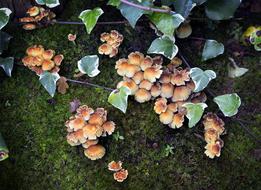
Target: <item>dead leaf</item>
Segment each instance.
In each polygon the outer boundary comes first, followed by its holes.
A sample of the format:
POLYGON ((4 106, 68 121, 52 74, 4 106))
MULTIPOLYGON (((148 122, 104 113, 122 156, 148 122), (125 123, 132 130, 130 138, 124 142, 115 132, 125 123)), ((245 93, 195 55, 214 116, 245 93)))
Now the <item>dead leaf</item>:
POLYGON ((71 103, 70 101, 70 112, 72 113, 76 112, 77 108, 79 107, 81 103, 78 99, 74 99, 71 103))
POLYGON ((67 90, 69 87, 68 82, 67 84, 67 79, 64 77, 59 77, 61 78, 57 81, 58 91, 59 93, 64 94, 65 94, 67 90))

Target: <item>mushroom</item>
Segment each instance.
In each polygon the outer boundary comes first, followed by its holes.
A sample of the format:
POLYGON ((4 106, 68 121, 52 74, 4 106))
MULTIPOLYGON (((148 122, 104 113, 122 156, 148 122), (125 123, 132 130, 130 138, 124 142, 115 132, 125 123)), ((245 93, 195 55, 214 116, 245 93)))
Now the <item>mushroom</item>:
POLYGON ((131 95, 134 95, 135 93, 138 89, 138 85, 131 79, 126 78, 125 81, 120 81, 117 85, 117 87, 118 89, 123 86, 128 87, 131 91, 131 95))
POLYGON ((55 53, 55 51, 50 49, 49 50, 45 50, 42 55, 44 59, 49 60, 51 60, 53 57, 55 53))
POLYGON ((29 8, 26 13, 30 15, 32 17, 37 16, 40 12, 40 8, 36 6, 32 6, 34 7, 29 8))
POLYGON ((77 35, 75 34, 70 34, 72 33, 68 34, 67 38, 68 38, 69 41, 74 42, 75 42, 75 41, 77 37, 77 35))
POLYGON ((102 42, 106 42, 110 37, 110 34, 105 32, 100 35, 100 39, 102 42))
POLYGON ((155 103, 154 106, 154 111, 158 114, 160 114, 166 111, 168 107, 167 104, 167 99, 165 98, 158 98, 155 103))
POLYGON ((132 76, 133 81, 137 84, 141 84, 139 83, 144 79, 144 75, 142 71, 138 71, 138 73, 137 71, 133 77, 132 76))
POLYGON ((174 57, 171 61, 167 66, 167 68, 171 71, 172 71, 176 68, 182 64, 182 60, 177 57, 174 57))
POLYGON ((205 146, 205 150, 206 149, 204 153, 210 158, 212 159, 216 156, 217 157, 219 157, 221 153, 221 149, 222 147, 219 141, 213 143, 209 143, 205 146))
POLYGON ((55 67, 55 63, 51 60, 44 60, 42 63, 42 70, 46 71, 50 71, 51 70, 55 67))
POLYGON ((178 104, 176 103, 171 103, 167 105, 167 108, 174 113, 178 111, 178 104))
POLYGON ((106 134, 110 135, 114 132, 115 128, 115 123, 112 121, 107 121, 102 125, 103 131, 103 136, 106 136, 106 134))
POLYGON ((135 65, 140 66, 140 65, 144 58, 144 55, 142 53, 135 51, 137 52, 133 52, 128 55, 128 63, 131 64, 135 65))
POLYGON ((170 83, 171 81, 171 74, 168 70, 164 70, 159 80, 160 83, 170 83))
POLYGON ((91 115, 88 122, 89 122, 89 124, 99 125, 100 126, 106 121, 107 117, 107 112, 102 108, 97 108, 95 112, 92 114, 91 115))
POLYGON ((94 113, 94 110, 86 105, 84 105, 80 106, 78 109, 77 107, 76 113, 77 111, 77 116, 80 116, 81 117, 86 121, 90 119, 90 115, 94 113))
POLYGON ((146 71, 145 70, 153 65, 153 59, 149 56, 147 56, 141 61, 140 66, 142 71, 146 71))
POLYGON ((110 54, 109 55, 110 58, 116 56, 118 53, 118 48, 117 48, 112 45, 112 50, 110 54))
POLYGON ((72 132, 67 135, 67 141, 70 145, 75 146, 80 144, 86 142, 86 137, 85 139, 84 133, 82 129, 79 129, 79 130, 72 132))
POLYGON ((25 66, 31 66, 33 64, 34 58, 33 56, 27 56, 23 58, 22 61, 25 66))
POLYGON ((180 70, 174 69, 174 72, 171 77, 171 82, 173 85, 182 86, 180 85, 185 85, 185 82, 190 81, 189 71, 185 69, 184 70, 180 70))
POLYGON ((161 70, 161 66, 159 65, 155 66, 153 66, 146 69, 145 68, 144 75, 144 79, 146 79, 153 83, 154 82, 156 82, 156 79, 159 79, 163 71, 161 70))
POLYGON ((113 176, 114 176, 114 179, 118 182, 122 182, 127 178, 128 174, 128 170, 122 169, 119 171, 115 172, 113 176))
POLYGON ((108 165, 108 170, 117 172, 118 171, 122 169, 122 162, 121 161, 115 162, 116 161, 111 161, 108 165))
POLYGON ((140 103, 143 103, 150 100, 151 99, 151 95, 150 92, 145 89, 138 89, 135 94, 135 100, 140 103))
POLYGON ((136 72, 137 73, 139 70, 140 72, 140 67, 136 65, 132 64, 128 64, 125 69, 126 69, 126 76, 130 78, 134 76, 136 72))
POLYGON ((204 92, 201 92, 194 94, 191 99, 191 102, 194 103, 202 103, 207 101, 207 97, 205 93, 204 92))
POLYGON ((195 84, 192 80, 188 82, 187 81, 186 86, 192 90, 190 91, 194 91, 195 87, 195 84))
POLYGON ((172 97, 172 101, 174 102, 187 100, 189 97, 192 91, 191 90, 191 89, 186 86, 177 86, 179 87, 175 87, 174 92, 172 97))
POLYGON ((23 27, 24 30, 32 30, 36 29, 36 25, 31 23, 26 23, 28 24, 24 24, 23 27))
POLYGON ((29 56, 33 56, 33 57, 37 56, 41 56, 43 54, 44 50, 44 49, 41 45, 37 46, 39 45, 36 45, 32 46, 28 48, 27 48, 26 52, 29 56))
POLYGON ((156 97, 160 96, 161 92, 161 87, 159 83, 155 83, 154 86, 153 84, 150 90, 152 97, 156 97))
POLYGON ((101 45, 100 45, 98 49, 99 54, 101 54, 110 55, 112 52, 112 46, 106 43, 105 43, 101 45))
POLYGON ((219 137, 219 135, 217 131, 214 129, 210 128, 206 130, 205 129, 204 135, 205 141, 208 143, 212 143, 216 141, 219 137))
POLYGON ((35 22, 35 19, 32 17, 22 17, 24 18, 20 18, 19 21, 20 22, 27 23, 31 22, 35 22))
POLYGON ((86 140, 86 142, 82 144, 83 148, 87 148, 86 149, 93 145, 94 145, 98 144, 99 140, 97 139, 95 140, 86 140))
POLYGON ((126 59, 118 59, 120 60, 116 61, 115 69, 117 69, 117 73, 121 76, 125 76, 126 75, 126 71, 127 67, 129 64, 128 65, 128 60, 126 59))
POLYGON ((111 30, 110 33, 110 37, 114 39, 117 39, 119 35, 119 32, 115 30, 111 30))
POLYGON ((60 66, 64 58, 65 57, 61 54, 57 54, 59 55, 55 55, 53 59, 53 60, 55 64, 55 65, 60 66))
POLYGON ((152 57, 153 61, 153 65, 160 65, 158 66, 162 65, 163 61, 163 58, 160 56, 155 56, 153 59, 152 57))
POLYGON ((165 98, 169 98, 173 96, 173 94, 174 86, 170 83, 164 83, 163 85, 162 83, 161 90, 161 96, 165 98))
POLYGON ((100 159, 104 156, 106 151, 104 147, 102 145, 96 144, 97 145, 93 145, 84 150, 84 152, 85 156, 92 160, 95 160, 100 159))
POLYGON ((203 122, 204 128, 205 130, 210 129, 214 129, 216 130, 218 134, 222 134, 224 132, 225 128, 224 129, 224 124, 223 120, 219 118, 216 114, 212 113, 208 113, 202 118, 204 119, 203 122))
POLYGON ((169 126, 174 129, 175 128, 179 128, 183 126, 184 119, 184 115, 180 113, 176 113, 175 115, 174 113, 173 119, 169 126))
POLYGON ((31 65, 34 66, 41 66, 42 65, 44 60, 43 60, 42 56, 35 56, 34 58, 33 56, 33 61, 31 65))
POLYGON ((191 35, 192 31, 191 25, 188 23, 184 23, 180 25, 176 31, 176 33, 177 37, 181 39, 186 38, 191 35))
POLYGON ((85 125, 85 121, 83 117, 77 117, 69 121, 68 125, 69 129, 71 129, 75 131, 76 131, 83 128, 85 125))
POLYGON ((102 135, 103 131, 103 129, 100 125, 90 124, 89 123, 85 125, 82 130, 83 130, 84 136, 86 138, 90 140, 95 140, 102 135))
POLYGON ((153 84, 149 81, 144 79, 144 81, 143 79, 139 85, 139 88, 143 88, 149 91, 151 88, 153 84))
POLYGON ((160 121, 164 124, 166 125, 171 123, 173 119, 173 112, 168 109, 166 111, 161 113, 160 116, 160 121))

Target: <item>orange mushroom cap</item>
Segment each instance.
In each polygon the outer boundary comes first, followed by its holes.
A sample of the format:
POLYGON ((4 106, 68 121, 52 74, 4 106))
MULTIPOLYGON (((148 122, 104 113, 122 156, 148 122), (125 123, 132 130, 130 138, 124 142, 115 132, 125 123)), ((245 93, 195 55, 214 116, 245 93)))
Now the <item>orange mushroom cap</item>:
POLYGON ((104 136, 106 136, 106 132, 109 136, 110 135, 115 131, 115 123, 112 121, 108 121, 106 122, 102 125, 103 131, 104 136))
POLYGON ((161 85, 161 96, 165 98, 169 98, 173 96, 174 86, 170 83, 165 83, 161 85))
POLYGON ((70 145, 75 146, 80 144, 86 142, 86 137, 85 139, 84 133, 82 129, 79 129, 79 130, 72 132, 67 135, 67 141, 70 145))
POLYGON ((53 60, 55 64, 55 65, 60 66, 64 58, 65 57, 61 54, 57 54, 59 55, 55 55, 53 59, 53 60))
POLYGON ((77 117, 71 120, 70 121, 68 125, 70 129, 74 129, 72 130, 76 131, 83 128, 85 126, 85 122, 83 118, 84 117, 77 117))
POLYGON ((173 119, 174 114, 173 113, 173 112, 168 109, 166 111, 160 114, 160 119, 161 123, 165 124, 166 125, 171 123, 173 119))
POLYGON ((153 59, 149 56, 147 56, 141 61, 140 66, 142 71, 146 71, 145 70, 153 65, 153 59))
POLYGON ((138 71, 138 73, 137 71, 133 77, 132 76, 133 81, 137 84, 141 84, 139 83, 144 79, 144 75, 142 71, 138 71))
POLYGON ((191 102, 194 103, 203 103, 207 101, 207 97, 205 93, 204 92, 200 92, 195 94, 194 94, 192 98, 191 97, 191 102))
POLYGON ((32 7, 27 10, 27 14, 28 14, 33 17, 38 15, 40 12, 40 8, 36 6, 34 6, 32 7))
POLYGON ((55 67, 55 63, 51 60, 44 60, 42 63, 42 70, 46 71, 50 71, 51 70, 55 67))
POLYGON ((78 109, 77 107, 76 113, 77 111, 77 116, 81 117, 86 121, 90 119, 90 115, 94 113, 94 110, 86 105, 84 105, 80 106, 78 109))
POLYGON ((33 59, 32 67, 33 66, 41 66, 43 64, 44 58, 43 60, 42 56, 35 56, 33 59))
POLYGON ((103 128, 99 125, 92 124, 88 124, 84 126, 82 130, 83 130, 84 136, 86 138, 89 140, 95 140, 102 135, 103 131, 103 128))
POLYGON ((142 53, 138 52, 133 52, 129 54, 128 57, 128 63, 131 64, 135 65, 140 66, 140 65, 144 58, 144 55, 142 53))
POLYGON ((154 106, 154 111, 158 114, 160 114, 166 111, 168 107, 167 104, 167 99, 165 98, 158 98, 155 103, 154 106))
POLYGON ((116 172, 122 169, 122 162, 121 161, 115 162, 117 161, 111 161, 108 165, 108 170, 112 171, 116 171, 116 172))
POLYGON ((104 156, 106 151, 104 147, 102 145, 96 144, 97 145, 93 145, 84 150, 84 152, 85 156, 92 160, 95 160, 100 159, 104 156))
POLYGON ((121 76, 125 76, 126 74, 126 70, 129 64, 128 65, 128 60, 126 59, 120 59, 116 62, 115 69, 117 69, 117 73, 121 76))
POLYGON ((114 173, 114 179, 118 182, 122 182, 127 178, 128 174, 128 170, 121 169, 121 170, 114 173))
POLYGON ((24 18, 20 18, 19 21, 20 22, 27 22, 25 23, 30 22, 35 22, 35 19, 32 17, 22 17, 24 18))
POLYGON ((206 130, 205 129, 204 135, 205 141, 208 143, 212 143, 216 141, 219 137, 219 135, 217 131, 214 129, 210 128, 206 130))
POLYGON ((170 83, 171 81, 171 73, 167 70, 165 70, 162 74, 159 80, 160 83, 170 83))
POLYGON ((131 79, 127 79, 129 78, 125 79, 125 81, 121 81, 117 84, 117 88, 119 88, 123 86, 128 87, 131 91, 131 95, 134 95, 135 93, 138 89, 138 85, 131 79))
POLYGON ((170 110, 174 113, 178 111, 178 104, 176 103, 169 103, 171 104, 167 104, 169 105, 167 106, 169 110, 170 110))
POLYGON ((87 148, 86 149, 93 145, 94 145, 98 144, 99 140, 97 139, 95 140, 86 140, 86 142, 82 144, 83 148, 87 148))
POLYGON ((109 55, 110 58, 116 56, 118 53, 118 48, 117 48, 112 45, 112 50, 110 54, 109 55))
POLYGON ((161 66, 153 66, 151 67, 150 67, 146 69, 145 68, 144 75, 144 79, 146 79, 153 83, 154 82, 156 82, 156 79, 159 79, 163 71, 161 70, 161 66))
POLYGON ((126 76, 130 78, 132 78, 135 74, 136 73, 139 71, 140 71, 140 67, 136 65, 132 64, 128 64, 125 69, 126 69, 126 76))
POLYGON ((98 49, 99 54, 111 55, 109 54, 111 54, 113 49, 112 50, 112 46, 106 43, 105 43, 101 45, 100 45, 98 49))
POLYGON ((42 55, 44 59, 49 60, 51 60, 53 57, 55 53, 55 51, 50 49, 49 50, 45 50, 42 55))
POLYGON ((159 83, 155 83, 151 88, 150 92, 151 92, 152 97, 156 97, 160 96, 161 92, 161 87, 159 83))
POLYGON ((153 84, 149 81, 144 79, 144 81, 143 79, 139 85, 139 88, 143 88, 147 90, 150 90, 153 84))
POLYGON ((103 42, 107 41, 110 37, 110 34, 105 32, 100 35, 100 40, 103 42))
POLYGON ((150 100, 151 99, 151 95, 150 92, 145 89, 138 89, 135 94, 135 100, 140 103, 143 103, 150 100))
POLYGON ((43 54, 44 50, 44 49, 41 45, 37 46, 39 45, 33 45, 35 46, 30 46, 32 47, 27 48, 26 53, 30 56, 35 56, 33 57, 37 56, 41 56, 43 54))
POLYGON ((26 66, 32 66, 33 65, 34 57, 32 56, 25 56, 22 60, 23 64, 26 66))
POLYGON ((185 82, 190 81, 189 71, 185 69, 183 70, 179 70, 175 69, 174 72, 171 77, 171 82, 173 85, 182 86, 180 85, 185 85, 185 82))
POLYGON ((189 97, 192 91, 191 90, 191 89, 186 86, 177 86, 179 87, 175 87, 174 92, 172 97, 172 101, 174 102, 187 100, 189 97))
POLYGON ((210 158, 213 159, 215 156, 218 157, 221 155, 221 149, 222 147, 220 143, 219 142, 215 142, 213 143, 209 143, 205 146, 205 150, 206 149, 204 153, 210 158))
POLYGON ((180 113, 175 113, 177 114, 174 114, 172 122, 170 123, 170 127, 174 129, 175 128, 179 128, 183 126, 184 119, 184 115, 180 113))
POLYGON ((216 114, 212 113, 207 113, 203 118, 203 123, 205 130, 210 129, 214 129, 216 130, 218 134, 222 134, 224 131, 225 130, 224 125, 225 125, 222 119, 219 118, 216 114))
POLYGON ((36 25, 31 23, 26 23, 28 24, 24 24, 23 27, 24 30, 32 30, 36 29, 36 25))

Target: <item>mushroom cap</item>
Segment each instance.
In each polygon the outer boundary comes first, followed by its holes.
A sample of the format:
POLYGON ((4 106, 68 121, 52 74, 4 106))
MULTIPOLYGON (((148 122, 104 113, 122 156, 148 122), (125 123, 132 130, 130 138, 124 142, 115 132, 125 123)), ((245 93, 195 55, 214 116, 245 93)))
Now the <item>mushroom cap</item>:
POLYGON ((109 55, 110 58, 116 56, 118 53, 118 48, 117 48, 112 45, 112 50, 110 54, 109 55))
POLYGON ((24 24, 23 27, 24 30, 32 30, 36 29, 36 25, 31 23, 26 23, 28 24, 24 24))
POLYGON ((102 145, 96 144, 97 145, 93 145, 89 147, 86 149, 84 149, 84 152, 85 156, 92 160, 95 160, 100 159, 104 156, 106 151, 104 147, 102 145))
POLYGON ((204 135, 205 141, 208 143, 212 143, 216 141, 219 137, 219 135, 217 131, 214 129, 210 128, 206 130, 205 129, 204 135))
POLYGON ((34 6, 30 8, 29 8, 26 13, 30 15, 32 17, 37 16, 40 12, 40 11, 39 7, 35 6, 34 6))
POLYGON ((153 59, 152 57, 153 61, 153 65, 159 65, 159 66, 163 64, 163 60, 162 56, 155 56, 153 59))
POLYGON ((168 109, 166 111, 160 114, 160 122, 166 125, 171 123, 173 119, 173 114, 174 116, 173 112, 168 109))
POLYGON ((103 42, 107 41, 110 37, 110 34, 105 32, 100 35, 100 40, 103 42))
POLYGON ((95 140, 86 140, 86 142, 82 144, 83 148, 89 148, 90 146, 98 144, 99 140, 97 139, 95 140))
POLYGON ((135 74, 136 73, 139 71, 140 71, 140 67, 136 65, 132 64, 128 64, 126 67, 126 76, 130 78, 132 78, 135 74))
POLYGON ((135 51, 137 52, 133 52, 128 55, 128 63, 131 64, 135 65, 140 66, 140 65, 144 58, 144 55, 142 53, 135 51))
POLYGON ((48 60, 52 59, 55 53, 55 51, 50 49, 49 50, 45 50, 42 55, 43 58, 48 60))
POLYGON ((203 122, 204 128, 205 130, 210 129, 214 129, 216 130, 218 134, 222 134, 224 131, 225 130, 224 125, 225 125, 222 119, 219 118, 216 114, 212 113, 208 113, 202 118, 204 119, 203 122))
POLYGON ((82 117, 85 121, 89 120, 90 116, 90 115, 94 113, 94 110, 86 105, 84 105, 80 106, 78 109, 77 107, 76 113, 77 111, 77 116, 78 116, 82 117))
POLYGON ((165 83, 161 85, 161 96, 165 98, 169 98, 173 96, 174 86, 170 83, 165 83))
POLYGON ((142 71, 138 71, 138 73, 137 71, 133 77, 132 76, 133 81, 137 84, 141 84, 140 83, 144 78, 144 73, 142 71))
POLYGON ((126 70, 129 64, 128 65, 128 60, 126 59, 118 59, 120 60, 116 61, 115 69, 117 69, 117 73, 121 76, 125 76, 126 74, 126 70))
POLYGON ((147 56, 141 61, 140 66, 142 71, 146 71, 145 70, 153 65, 153 59, 149 56, 147 56))
POLYGON ((44 58, 43 60, 42 56, 35 56, 34 58, 33 56, 33 61, 32 66, 41 66, 43 64, 44 58))
POLYGON ((98 49, 99 54, 101 54, 110 55, 112 52, 112 46, 106 43, 105 43, 101 45, 100 45, 98 49))
POLYGON ((190 81, 189 71, 185 69, 183 70, 179 70, 175 69, 173 74, 171 76, 171 82, 173 85, 182 86, 180 85, 185 85, 185 82, 190 81))
POLYGON ((205 150, 206 149, 204 153, 210 158, 212 159, 216 156, 217 157, 219 157, 221 153, 221 148, 222 148, 220 144, 221 143, 215 142, 213 143, 209 143, 205 146, 205 150))
POLYGON ((178 111, 178 104, 176 103, 169 103, 171 104, 167 104, 169 105, 167 106, 169 110, 170 110, 174 113, 178 111))
POLYGON ((203 92, 198 92, 200 93, 196 93, 195 96, 194 94, 191 100, 192 103, 202 103, 207 101, 207 97, 205 93, 203 92))
POLYGON ((139 85, 139 88, 143 88, 147 90, 150 90, 153 84, 149 81, 144 79, 144 81, 143 79, 139 85))
POLYGON ((110 37, 116 39, 118 38, 119 34, 119 32, 115 30, 111 30, 110 33, 110 37))
POLYGON ((75 34, 68 34, 67 39, 68 37, 68 40, 72 42, 76 40, 77 35, 75 34))
POLYGON ((191 90, 191 89, 186 86, 177 86, 179 87, 175 87, 174 92, 172 97, 172 101, 175 102, 180 101, 184 101, 188 99, 192 91, 191 90))
POLYGON ((74 130, 75 131, 76 131, 83 128, 85 125, 85 121, 83 117, 77 117, 69 121, 68 125, 70 129, 74 130))
POLYGON ((30 56, 35 56, 33 57, 37 56, 41 56, 43 54, 44 50, 44 49, 40 44, 39 46, 35 45, 33 46, 32 46, 28 48, 27 47, 26 53, 30 56))
POLYGON ((116 171, 116 172, 122 169, 122 162, 121 161, 115 162, 117 161, 111 161, 108 165, 108 170, 112 171, 116 171))
POLYGON ((170 64, 167 65, 167 68, 171 71, 172 71, 176 68, 182 64, 182 60, 180 58, 176 57, 175 57, 171 60, 170 64))
POLYGON ((83 128, 84 137, 90 140, 95 140, 102 135, 103 131, 103 129, 100 125, 90 124, 86 124, 83 128))
POLYGON ((117 88, 119 88, 123 86, 128 87, 131 91, 131 95, 134 95, 135 93, 138 89, 138 85, 131 79, 126 79, 125 81, 121 81, 117 84, 117 88))
POLYGON ((176 33, 177 37, 181 39, 186 38, 191 35, 192 31, 191 25, 188 23, 184 23, 180 25, 176 31, 176 33))
POLYGON ((61 54, 57 54, 59 55, 55 55, 53 59, 53 60, 55 64, 55 65, 60 66, 64 58, 65 57, 61 54))
POLYGON ((165 70, 162 74, 160 78, 159 77, 159 82, 162 83, 170 83, 171 81, 171 73, 165 70))
POLYGON ((25 23, 30 22, 35 22, 35 19, 32 17, 22 17, 24 18, 20 18, 19 21, 20 22, 27 22, 25 23))
POLYGON ((51 70, 55 67, 55 63, 51 60, 44 60, 42 63, 42 70, 46 71, 50 71, 51 70))
POLYGON ((23 64, 26 66, 32 66, 33 65, 34 57, 32 56, 25 56, 22 60, 23 64))
POLYGON ((161 70, 161 66, 153 66, 151 67, 150 67, 146 69, 145 68, 144 75, 144 79, 146 79, 153 83, 154 82, 156 82, 156 79, 159 79, 163 71, 161 70))
POLYGON ((128 174, 128 170, 121 169, 120 171, 115 172, 113 176, 114 176, 114 179, 118 182, 122 182, 127 178, 128 174))
POLYGON ((175 128, 179 128, 183 126, 184 119, 184 115, 180 113, 176 113, 175 115, 174 113, 173 119, 170 125, 170 127, 174 129, 175 128))
POLYGON ((135 100, 140 103, 143 103, 150 100, 151 99, 151 95, 150 92, 145 89, 138 89, 135 94, 135 100))
POLYGON ((152 97, 156 97, 160 96, 161 92, 161 87, 159 83, 155 83, 154 86, 153 84, 150 90, 152 97))
POLYGON ((103 133, 106 137, 106 132, 109 136, 110 135, 115 131, 115 123, 112 121, 107 121, 102 125, 103 131, 103 133))
POLYGON ((92 114, 91 115, 88 122, 90 123, 88 124, 99 125, 100 126, 104 123, 105 119, 99 114, 95 112, 92 114))
POLYGON ((186 86, 192 90, 190 91, 194 91, 195 87, 195 84, 192 80, 188 82, 187 81, 186 86))
POLYGON ((158 98, 155 103, 154 106, 154 111, 158 114, 160 114, 166 111, 168 107, 167 103, 167 99, 165 98, 158 98))
POLYGON ((79 130, 72 132, 67 135, 67 141, 70 145, 75 146, 81 144, 79 143, 83 143, 87 140, 86 139, 84 135, 84 133, 82 129, 79 129, 79 130))

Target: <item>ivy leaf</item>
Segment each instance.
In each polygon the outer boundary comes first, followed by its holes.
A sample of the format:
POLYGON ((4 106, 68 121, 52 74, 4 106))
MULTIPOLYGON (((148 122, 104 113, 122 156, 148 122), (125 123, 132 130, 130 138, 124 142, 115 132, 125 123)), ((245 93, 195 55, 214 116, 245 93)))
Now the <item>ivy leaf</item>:
POLYGON ((236 10, 239 6, 241 2, 241 0, 208 0, 206 4, 205 10, 206 14, 210 19, 215 20, 223 20, 227 19, 232 18, 236 10))
POLYGON ((99 17, 104 13, 102 9, 98 7, 94 9, 93 10, 89 9, 82 12, 81 13, 79 17, 83 22, 84 23, 88 34, 90 34, 97 22, 99 17))
POLYGON ((0 161, 2 161, 6 159, 7 157, 8 159, 8 155, 9 151, 5 142, 1 133, 0 134, 0 161))
POLYGON ((231 94, 227 94, 218 96, 214 98, 214 102, 218 105, 220 110, 222 111, 224 115, 229 117, 233 116, 238 113, 238 108, 239 108, 241 104, 241 100, 239 96, 235 93, 231 94))
POLYGON ((0 67, 2 67, 6 74, 7 75, 10 77, 11 77, 11 73, 13 68, 14 63, 14 59, 13 57, 1 58, 0 56, 0 67))
POLYGON ((90 77, 94 77, 98 75, 101 72, 98 70, 99 62, 99 57, 96 55, 89 55, 84 57, 80 60, 79 60, 77 64, 78 64, 78 69, 79 69, 81 73, 86 74, 90 77))
POLYGON ((195 67, 190 70, 190 75, 192 79, 195 84, 195 87, 194 92, 198 92, 203 90, 203 89, 207 87, 208 84, 211 80, 216 78, 216 73, 214 71, 210 70, 208 70, 204 71, 199 68, 195 67))
POLYGON ((197 104, 191 103, 186 103, 182 105, 182 106, 186 108, 187 114, 186 112, 186 116, 189 120, 189 128, 191 128, 195 126, 199 121, 201 118, 203 114, 204 110, 207 106, 205 103, 195 103, 197 104))
POLYGON ((46 71, 44 72, 40 75, 39 81, 52 97, 54 96, 56 89, 56 83, 60 77, 58 73, 51 73, 46 71))
POLYGON ((154 53, 161 54, 170 59, 173 59, 176 55, 178 51, 178 47, 175 44, 173 40, 171 40, 168 36, 164 36, 162 37, 156 38, 152 43, 148 50, 148 53, 154 53))
POLYGON ((215 40, 207 40, 205 43, 203 50, 202 57, 202 61, 205 61, 209 59, 217 57, 219 55, 223 54, 224 52, 224 46, 223 44, 218 42, 215 40))
POLYGON ((190 11, 192 10, 195 5, 192 0, 177 0, 172 4, 174 4, 175 10, 176 12, 180 14, 185 18, 189 15, 190 11))
POLYGON ((0 8, 0 30, 8 23, 10 15, 12 12, 10 9, 6 8, 0 8))
POLYGON ((149 18, 153 24, 155 24, 158 29, 163 33, 166 35, 171 36, 169 37, 173 36, 174 32, 174 31, 184 20, 184 18, 179 14, 174 14, 162 13, 154 12, 153 14, 149 15, 149 18))
POLYGON ((59 5, 60 5, 60 4, 59 0, 36 0, 36 4, 37 3, 41 5, 45 5, 50 8, 53 8, 59 5))
POLYGON ((3 51, 8 49, 8 46, 10 39, 13 37, 8 34, 2 31, 0 31, 0 55, 1 55, 3 51))
POLYGON ((107 4, 108 5, 114 6, 118 7, 121 3, 121 1, 119 0, 109 0, 107 4))
POLYGON ((130 89, 127 87, 124 86, 120 87, 121 88, 115 90, 109 95, 108 102, 118 109, 119 109, 124 113, 126 113, 128 102, 128 97, 131 93, 130 89))

